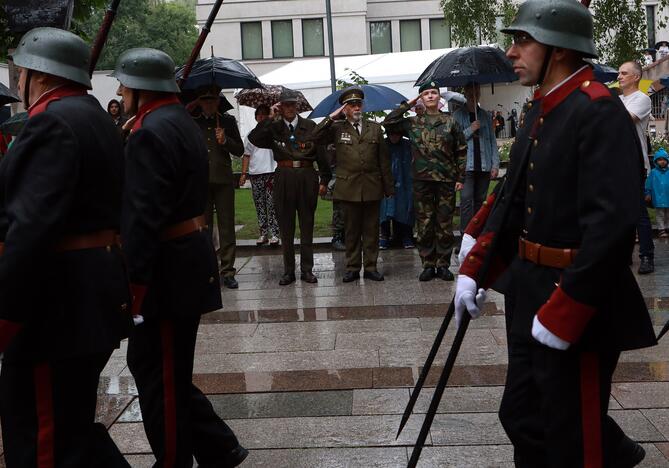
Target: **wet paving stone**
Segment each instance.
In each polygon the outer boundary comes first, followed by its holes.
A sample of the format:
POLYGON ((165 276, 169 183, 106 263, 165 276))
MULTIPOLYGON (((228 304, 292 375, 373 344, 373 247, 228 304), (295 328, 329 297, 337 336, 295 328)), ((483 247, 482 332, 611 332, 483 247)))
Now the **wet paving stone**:
MULTIPOLYGON (((513 449, 511 445, 488 445, 482 446, 468 445, 466 446, 430 447, 425 447, 422 452, 418 467, 423 468, 513 468, 513 449)), ((409 457, 411 453, 411 448, 407 449, 409 457)))
POLYGON ((251 450, 248 458, 242 467, 267 468, 350 468, 354 467, 377 468, 403 468, 407 465, 406 449, 398 447, 399 448, 332 448, 310 449, 260 450, 251 450))

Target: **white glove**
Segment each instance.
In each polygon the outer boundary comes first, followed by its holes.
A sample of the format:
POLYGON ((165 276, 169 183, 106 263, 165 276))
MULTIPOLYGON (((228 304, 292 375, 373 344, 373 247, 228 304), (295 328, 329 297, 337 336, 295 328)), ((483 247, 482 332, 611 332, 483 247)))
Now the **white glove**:
POLYGON ((475 239, 470 235, 465 233, 462 237, 460 249, 458 256, 459 265, 463 265, 469 253, 473 247, 476 243, 476 239, 475 239))
POLYGON ((459 328, 465 310, 469 313, 472 319, 478 318, 481 313, 481 308, 486 299, 486 293, 484 289, 478 289, 475 281, 466 275, 460 274, 457 279, 455 299, 455 313, 456 325, 459 328))
POLYGON ((535 314, 533 321, 532 330, 532 336, 540 343, 548 347, 559 350, 566 350, 570 345, 570 343, 558 337, 545 327, 541 323, 535 314))
POLYGON ((143 323, 144 321, 144 317, 141 315, 133 315, 133 321, 135 326, 137 326, 143 323))

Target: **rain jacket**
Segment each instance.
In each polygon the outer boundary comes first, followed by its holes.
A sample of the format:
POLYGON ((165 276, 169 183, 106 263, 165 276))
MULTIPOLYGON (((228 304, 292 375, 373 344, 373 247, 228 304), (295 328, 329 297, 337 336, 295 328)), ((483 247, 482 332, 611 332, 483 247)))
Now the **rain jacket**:
POLYGON ((656 166, 651 171, 646 181, 645 190, 646 195, 650 195, 653 207, 656 208, 669 208, 669 165, 664 168, 660 168, 657 164, 658 159, 666 159, 669 163, 669 154, 661 147, 656 153, 654 159, 656 166))

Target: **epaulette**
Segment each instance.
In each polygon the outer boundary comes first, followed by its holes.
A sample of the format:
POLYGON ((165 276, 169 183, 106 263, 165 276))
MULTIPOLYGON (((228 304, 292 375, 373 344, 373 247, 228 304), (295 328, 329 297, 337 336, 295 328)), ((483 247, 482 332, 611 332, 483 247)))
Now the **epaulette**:
POLYGON ((584 81, 578 88, 589 97, 591 101, 593 101, 604 98, 612 98, 611 92, 605 85, 600 82, 596 81, 584 81))

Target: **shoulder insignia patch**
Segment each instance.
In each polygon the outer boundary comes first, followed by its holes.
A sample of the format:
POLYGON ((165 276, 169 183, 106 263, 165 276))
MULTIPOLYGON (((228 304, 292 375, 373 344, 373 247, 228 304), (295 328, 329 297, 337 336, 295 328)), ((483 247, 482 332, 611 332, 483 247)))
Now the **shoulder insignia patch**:
POLYGON ((585 81, 580 85, 579 89, 589 97, 591 101, 592 101, 604 98, 611 98, 612 96, 610 90, 603 84, 599 82, 595 81, 585 81))

